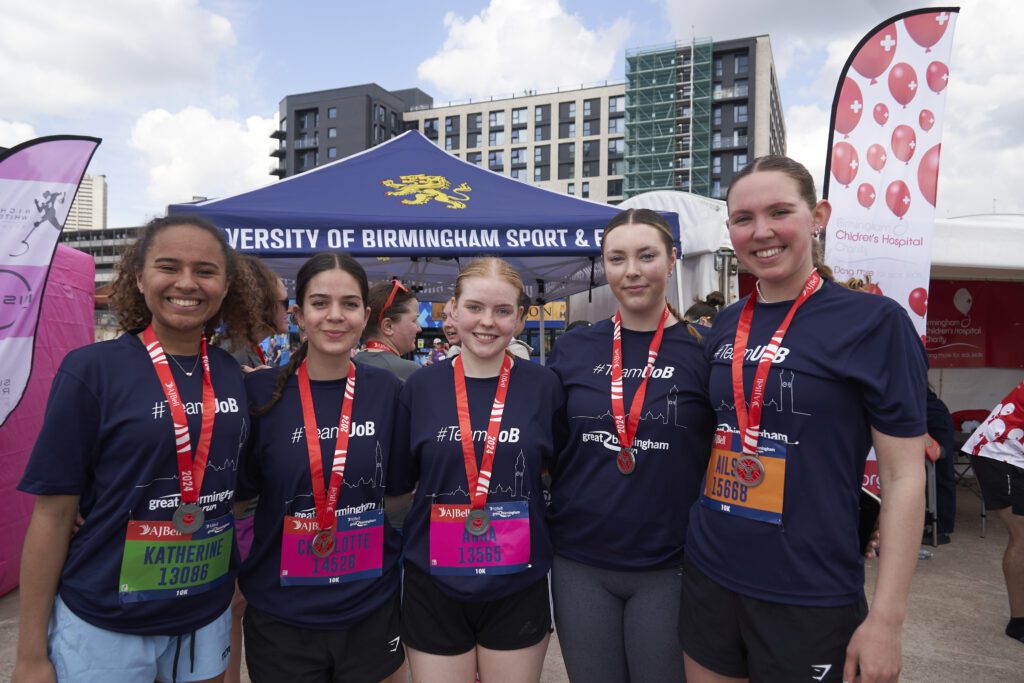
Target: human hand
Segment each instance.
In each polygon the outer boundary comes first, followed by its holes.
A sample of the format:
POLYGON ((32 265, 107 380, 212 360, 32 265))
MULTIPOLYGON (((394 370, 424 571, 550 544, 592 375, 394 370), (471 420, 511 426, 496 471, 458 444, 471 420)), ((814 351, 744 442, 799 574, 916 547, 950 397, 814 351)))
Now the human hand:
POLYGON ((883 622, 881 618, 873 617, 869 614, 868 618, 856 629, 847 648, 847 652, 843 670, 843 682, 850 683, 857 681, 864 683, 897 683, 901 668, 901 625, 883 622))

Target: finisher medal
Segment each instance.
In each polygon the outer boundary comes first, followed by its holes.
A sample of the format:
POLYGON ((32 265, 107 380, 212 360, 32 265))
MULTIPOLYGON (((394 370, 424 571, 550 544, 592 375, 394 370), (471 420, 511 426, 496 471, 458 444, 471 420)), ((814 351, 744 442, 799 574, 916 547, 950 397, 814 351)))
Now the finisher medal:
POLYGON ((489 530, 491 522, 488 513, 483 509, 471 509, 467 515, 466 524, 467 532, 475 536, 480 536, 484 534, 489 530))
POLYGON ((630 475, 636 470, 636 459, 631 449, 629 448, 622 448, 616 459, 617 468, 623 475, 630 475))
POLYGON ((205 515, 203 509, 198 505, 191 503, 182 503, 175 511, 172 518, 172 522, 175 529, 180 533, 186 535, 192 534, 199 530, 203 526, 205 519, 205 515))
POLYGON ((315 555, 322 558, 330 556, 334 552, 336 545, 336 537, 333 531, 329 530, 321 530, 315 536, 312 543, 312 550, 315 555))
POLYGON ((736 467, 735 475, 740 484, 747 487, 755 487, 761 484, 765 478, 765 467, 758 457, 750 455, 744 455, 738 459, 736 467))

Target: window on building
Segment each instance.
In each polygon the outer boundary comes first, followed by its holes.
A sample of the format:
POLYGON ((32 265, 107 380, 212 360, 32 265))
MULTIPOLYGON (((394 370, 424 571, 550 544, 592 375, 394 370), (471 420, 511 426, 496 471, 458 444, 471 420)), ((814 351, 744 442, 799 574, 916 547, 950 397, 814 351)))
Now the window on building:
POLYGON ((505 122, 504 111, 493 111, 489 113, 489 125, 491 128, 498 127, 503 127, 505 122))
POLYGON ((712 133, 712 145, 711 145, 713 149, 720 149, 722 145, 722 136, 720 130, 712 133))
POLYGON ((399 128, 398 117, 397 112, 391 112, 391 126, 392 130, 398 130, 399 128))
POLYGON ((543 163, 545 151, 547 150, 547 146, 538 146, 534 148, 534 163, 543 163))
POLYGON ((583 113, 584 117, 588 117, 592 115, 592 100, 585 100, 583 103, 583 113))
POLYGON ((600 175, 600 170, 599 161, 583 161, 582 176, 586 178, 589 177, 595 177, 600 175))
POLYGON ((714 107, 713 110, 713 125, 721 125, 722 121, 722 107, 714 107))
POLYGON ((592 143, 588 141, 582 143, 582 153, 584 158, 590 158, 591 154, 592 147, 592 143))
POLYGON ((625 100, 625 96, 609 97, 609 104, 608 109, 609 113, 618 113, 624 111, 625 100))
POLYGON ((525 143, 527 140, 526 128, 516 128, 512 130, 510 136, 510 142, 514 144, 521 143, 525 143))
POLYGON ((721 174, 721 157, 717 155, 712 157, 712 174, 721 174))
POLYGON ((335 107, 329 107, 327 110, 327 115, 328 119, 333 119, 337 118, 337 108, 335 107))
POLYGON ((569 102, 567 109, 567 113, 566 115, 570 118, 575 118, 576 114, 576 102, 569 102))
POLYGON ((748 120, 748 105, 736 105, 734 108, 734 123, 746 123, 748 120))
POLYGON ((619 134, 624 133, 624 117, 617 117, 609 119, 608 124, 608 134, 619 134))
POLYGON ((590 182, 583 182, 581 185, 581 198, 589 198, 590 194, 590 182))
POLYGON ((723 61, 721 57, 719 57, 714 59, 713 66, 714 64, 714 76, 720 79, 723 75, 723 61))
POLYGON ((544 177, 548 167, 543 167, 535 166, 534 171, 534 181, 541 181, 548 179, 544 177))
POLYGON ((535 123, 542 123, 550 118, 550 105, 539 105, 534 108, 535 123))
POLYGON ((563 143, 559 145, 559 161, 561 162, 574 161, 575 157, 575 143, 563 143))
POLYGON ((327 150, 327 154, 328 158, 333 159, 337 157, 337 149, 334 147, 328 147, 327 150))
POLYGON ((424 120, 424 133, 427 137, 436 139, 438 135, 438 118, 433 118, 424 120))
POLYGON ((387 120, 386 113, 387 115, 386 108, 382 105, 377 105, 377 120, 383 123, 387 120))
POLYGON ((576 132, 575 123, 559 123, 559 138, 572 138, 576 136, 576 132))
POLYGON ((748 83, 747 79, 736 79, 734 82, 734 96, 739 97, 746 97, 748 94, 748 83))
POLYGON ((594 121, 585 120, 583 123, 583 136, 589 136, 598 134, 596 127, 598 122, 594 121))
POLYGON ((491 170, 502 170, 504 165, 503 150, 493 150, 488 153, 488 165, 491 170))
POLYGON ((568 162, 566 163, 559 163, 558 170, 558 179, 573 179, 575 176, 575 166, 573 162, 568 162))
POLYGON ((717 179, 712 180, 711 195, 714 198, 721 198, 722 194, 721 181, 717 179))
POLYGON ((448 151, 452 151, 456 149, 455 142, 455 138, 451 136, 445 136, 445 149, 448 151))
POLYGON ((575 183, 568 183, 567 186, 567 194, 571 195, 575 195, 575 183))
POLYGON ((534 141, 546 141, 550 139, 550 125, 537 125, 534 130, 535 130, 534 141))
POLYGON ((735 128, 733 131, 733 136, 732 145, 739 147, 746 147, 748 143, 747 128, 735 128))
POLYGON ((623 175, 624 171, 624 160, 620 159, 612 159, 608 161, 608 175, 623 175))
POLYGON ((474 164, 481 167, 482 161, 482 152, 471 152, 466 154, 466 158, 467 162, 474 164))
POLYGON ((747 55, 737 55, 735 58, 735 68, 734 73, 737 75, 743 75, 748 73, 749 69, 749 59, 747 55))
POLYGON ((510 177, 517 180, 523 181, 527 181, 527 173, 526 169, 518 168, 512 168, 510 171, 510 177))
POLYGON ((337 136, 337 129, 333 127, 329 127, 327 130, 327 137, 330 138, 336 138, 337 136))
POLYGON ((607 194, 609 198, 623 195, 623 179, 618 179, 616 180, 607 180, 607 194))
POLYGON ((467 124, 470 129, 479 130, 482 128, 482 113, 475 113, 467 115, 467 124))
POLYGON ((742 153, 733 155, 733 173, 737 173, 741 170, 747 165, 748 161, 748 155, 745 153, 742 153))
POLYGON ((458 121, 458 117, 454 116, 450 116, 445 118, 445 126, 446 134, 450 134, 454 132, 457 128, 458 121))
POLYGON ((516 148, 511 150, 511 165, 524 165, 527 163, 526 152, 526 148, 516 148))
POLYGON ((489 132, 488 138, 488 142, 489 146, 499 146, 504 144, 505 137, 504 136, 504 131, 499 130, 489 132))
POLYGON ((625 150, 624 138, 617 138, 608 140, 608 155, 617 155, 624 154, 625 150))
POLYGON ((512 110, 512 125, 521 124, 527 124, 527 117, 528 109, 524 107, 525 108, 517 108, 512 110))

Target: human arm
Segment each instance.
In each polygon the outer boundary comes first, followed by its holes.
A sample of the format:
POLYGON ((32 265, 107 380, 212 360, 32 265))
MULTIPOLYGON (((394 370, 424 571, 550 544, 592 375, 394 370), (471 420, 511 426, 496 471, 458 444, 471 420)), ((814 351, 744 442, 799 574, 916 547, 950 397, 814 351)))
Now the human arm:
POLYGON ((865 683, 898 681, 901 665, 901 631, 905 616, 910 584, 917 562, 917 553, 924 512, 924 469, 923 464, 924 436, 904 438, 891 436, 872 428, 872 437, 878 460, 882 491, 882 503, 880 517, 880 552, 878 572, 872 605, 867 618, 856 630, 848 646, 843 675, 843 681, 859 680, 865 683))
POLYGON ((12 683, 33 683, 37 681, 56 681, 56 675, 47 655, 48 626, 79 506, 79 495, 53 495, 37 497, 23 547, 20 575, 20 624, 15 666, 12 676, 12 683))

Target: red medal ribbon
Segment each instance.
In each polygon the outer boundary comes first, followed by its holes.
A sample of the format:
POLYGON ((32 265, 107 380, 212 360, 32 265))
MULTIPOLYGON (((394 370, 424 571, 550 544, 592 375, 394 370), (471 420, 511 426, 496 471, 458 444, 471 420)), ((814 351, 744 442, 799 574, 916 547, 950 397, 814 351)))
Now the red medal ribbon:
POLYGON ((390 347, 386 344, 382 342, 375 340, 370 340, 366 342, 366 348, 376 350, 388 352, 393 354, 399 356, 398 352, 390 347))
POLYGON ((509 355, 505 354, 500 373, 488 425, 482 461, 478 471, 464 373, 460 354, 453 363, 456 400, 461 442, 472 509, 482 509, 486 503, 503 412, 510 379, 511 361, 509 355))
POLYGON ((199 444, 193 456, 189 429, 183 403, 164 351, 150 323, 143 332, 143 339, 170 408, 175 436, 181 503, 197 503, 205 475, 216 412, 216 399, 211 379, 206 337, 202 337, 200 348, 201 361, 203 369, 202 417, 199 444))
POLYGON ((627 421, 624 407, 622 374, 623 376, 623 359, 621 337, 621 316, 617 310, 614 319, 612 364, 611 381, 611 396, 612 412, 619 443, 622 449, 631 449, 635 437, 646 392, 647 383, 653 371, 663 338, 665 325, 669 315, 669 309, 666 305, 655 333, 649 347, 648 360, 641 384, 634 396, 627 421))
POLYGON ((334 530, 336 523, 335 511, 343 479, 347 456, 350 433, 352 408, 354 400, 356 373, 355 364, 350 361, 339 421, 338 437, 336 441, 329 485, 325 493, 324 477, 319 435, 306 362, 304 359, 297 372, 297 376, 303 415, 304 429, 309 459, 313 493, 319 531, 334 530))
POLYGON ((763 405, 764 392, 770 367, 780 347, 784 337, 796 312, 819 287, 822 281, 820 276, 815 269, 807 279, 800 294, 793 303, 787 315, 766 346, 756 370, 748 415, 743 382, 743 366, 757 295, 752 292, 742 311, 735 336, 731 369, 737 426, 742 436, 742 450, 744 455, 757 456, 757 447, 760 431, 760 422, 763 405))
POLYGON ((259 344, 255 344, 252 348, 259 360, 262 365, 266 365, 266 358, 261 346, 259 344))

